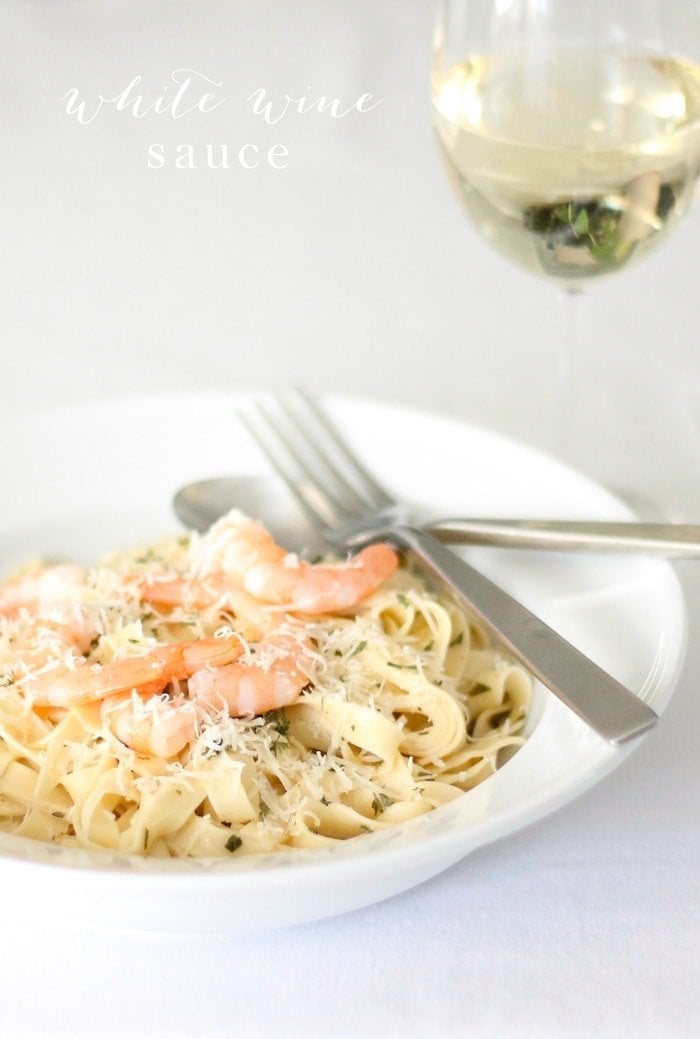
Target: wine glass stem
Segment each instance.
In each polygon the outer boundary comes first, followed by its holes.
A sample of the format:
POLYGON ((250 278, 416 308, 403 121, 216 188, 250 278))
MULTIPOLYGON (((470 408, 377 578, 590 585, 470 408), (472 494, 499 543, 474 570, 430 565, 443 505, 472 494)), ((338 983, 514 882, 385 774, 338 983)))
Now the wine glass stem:
POLYGON ((578 283, 564 285, 559 291, 560 323, 560 335, 557 350, 558 413, 556 417, 557 435, 559 439, 557 451, 565 461, 572 465, 577 465, 582 446, 578 441, 581 380, 581 352, 584 348, 583 337, 584 308, 586 303, 583 289, 578 283))

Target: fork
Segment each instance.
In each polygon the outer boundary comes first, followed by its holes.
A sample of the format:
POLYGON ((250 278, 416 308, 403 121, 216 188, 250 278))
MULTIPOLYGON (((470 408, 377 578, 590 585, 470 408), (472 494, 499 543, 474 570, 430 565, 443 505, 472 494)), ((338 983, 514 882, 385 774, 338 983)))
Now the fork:
POLYGON ((298 388, 238 410, 241 420, 328 545, 347 551, 378 541, 387 541, 409 554, 437 581, 448 586, 469 611, 495 636, 512 656, 604 739, 616 746, 644 733, 658 721, 656 712, 526 608, 427 532, 411 523, 410 509, 389 494, 350 449, 318 403, 298 388))

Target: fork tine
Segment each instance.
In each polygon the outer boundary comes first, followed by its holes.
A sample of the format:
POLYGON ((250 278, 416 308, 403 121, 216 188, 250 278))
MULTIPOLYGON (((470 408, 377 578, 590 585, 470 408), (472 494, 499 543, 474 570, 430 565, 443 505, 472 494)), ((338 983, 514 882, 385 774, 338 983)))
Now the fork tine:
POLYGON ((283 480, 304 511, 315 524, 321 523, 326 526, 336 527, 345 523, 351 516, 342 505, 318 485, 299 455, 290 446, 276 419, 259 400, 252 405, 253 410, 238 409, 239 417, 274 469, 283 480))
POLYGON ((287 453, 294 461, 297 467, 318 493, 323 494, 337 512, 341 513, 347 521, 365 514, 371 505, 360 497, 335 466, 311 431, 305 428, 285 404, 282 395, 274 395, 272 400, 277 410, 262 402, 258 402, 258 412, 283 445, 287 453))
MULTIPOLYGON (((395 501, 375 479, 341 437, 339 433, 317 401, 298 387, 292 387, 288 392, 289 403, 283 403, 287 414, 294 414, 298 424, 303 423, 308 435, 309 420, 314 424, 327 443, 331 444, 335 452, 336 460, 342 463, 345 473, 345 480, 352 479, 355 489, 361 494, 361 503, 364 510, 369 507, 382 508, 395 506, 395 501)), ((324 451, 323 456, 326 466, 337 474, 337 466, 333 465, 328 455, 324 451)), ((314 449, 320 454, 318 443, 314 441, 314 449)))
POLYGON ((343 509, 349 519, 365 514, 375 506, 373 500, 362 496, 339 468, 326 450, 323 441, 328 439, 325 428, 321 425, 317 430, 309 423, 307 414, 302 420, 297 412, 283 394, 275 396, 275 403, 282 412, 284 419, 287 446, 304 465, 309 476, 318 484, 322 485, 327 493, 332 495, 339 507, 343 509))

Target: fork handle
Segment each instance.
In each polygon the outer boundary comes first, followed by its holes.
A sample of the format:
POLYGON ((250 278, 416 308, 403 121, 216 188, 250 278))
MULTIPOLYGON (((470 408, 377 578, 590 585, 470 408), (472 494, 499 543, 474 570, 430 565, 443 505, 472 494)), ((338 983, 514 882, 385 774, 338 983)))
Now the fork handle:
POLYGON ((652 709, 521 604, 425 531, 407 526, 396 526, 381 532, 385 538, 414 555, 434 577, 449 585, 462 601, 505 646, 508 652, 602 737, 615 745, 640 735, 652 727, 659 718, 652 709))

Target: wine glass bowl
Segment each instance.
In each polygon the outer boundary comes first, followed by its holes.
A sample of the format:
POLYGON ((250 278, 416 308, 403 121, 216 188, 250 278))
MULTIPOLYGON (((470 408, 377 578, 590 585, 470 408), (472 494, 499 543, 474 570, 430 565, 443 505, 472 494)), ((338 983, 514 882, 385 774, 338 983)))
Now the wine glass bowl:
POLYGON ((645 0, 632 4, 613 0, 574 5, 551 0, 445 0, 436 28, 432 83, 435 130, 448 173, 466 213, 488 243, 517 265, 575 288, 584 280, 621 270, 660 243, 688 209, 700 168, 700 69, 672 44, 684 34, 687 43, 697 43, 698 13, 695 3, 666 4, 645 0))

